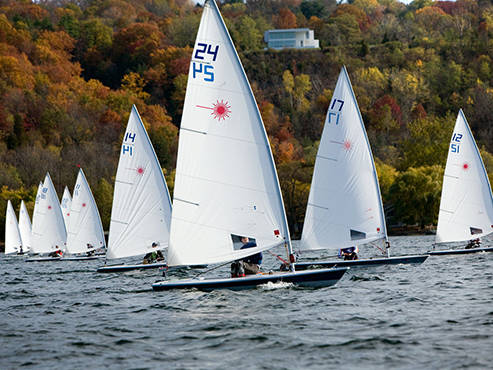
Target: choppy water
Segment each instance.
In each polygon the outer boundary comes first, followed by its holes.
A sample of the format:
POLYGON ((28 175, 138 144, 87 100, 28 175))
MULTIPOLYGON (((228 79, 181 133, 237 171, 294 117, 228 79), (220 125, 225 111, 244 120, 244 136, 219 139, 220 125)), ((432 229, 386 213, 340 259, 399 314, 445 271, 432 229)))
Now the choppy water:
MULTIPOLYGON (((100 261, 45 263, 25 263, 22 258, 2 256, 0 260, 0 365, 2 369, 19 367, 60 369, 105 367, 112 368, 213 368, 230 369, 243 368, 288 369, 366 368, 491 368, 493 359, 493 253, 464 256, 431 257, 422 265, 390 266, 349 271, 335 287, 311 290, 295 288, 289 285, 269 286, 243 292, 221 291, 206 293, 197 291, 167 292, 153 292, 150 288, 152 282, 160 279, 157 271, 133 272, 122 274, 98 274, 94 272, 100 261)), ((394 254, 410 254, 426 252, 434 237, 393 237, 394 254)), ((273 258, 265 256, 264 266, 278 266, 273 258)), ((222 272, 216 270, 208 275, 227 275, 227 267, 222 272)))

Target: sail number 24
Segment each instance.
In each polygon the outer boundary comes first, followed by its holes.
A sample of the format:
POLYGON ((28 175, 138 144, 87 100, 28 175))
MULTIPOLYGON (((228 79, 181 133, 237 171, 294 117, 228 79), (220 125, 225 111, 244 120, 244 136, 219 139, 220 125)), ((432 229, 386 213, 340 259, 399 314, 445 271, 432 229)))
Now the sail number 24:
POLYGON ((192 62, 192 67, 193 75, 192 73, 194 79, 202 75, 204 81, 209 82, 214 82, 214 66, 209 63, 216 61, 219 49, 219 45, 214 45, 203 43, 198 43, 194 53, 194 57, 195 61, 192 62))

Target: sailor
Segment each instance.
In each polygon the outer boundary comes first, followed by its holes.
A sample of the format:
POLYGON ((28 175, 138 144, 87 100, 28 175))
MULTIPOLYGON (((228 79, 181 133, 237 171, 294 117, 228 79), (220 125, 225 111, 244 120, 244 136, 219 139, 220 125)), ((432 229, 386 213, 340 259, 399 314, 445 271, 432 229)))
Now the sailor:
POLYGON ((159 244, 155 242, 152 243, 152 248, 157 250, 147 253, 144 257, 143 262, 143 264, 148 264, 153 263, 157 261, 163 261, 164 257, 161 251, 157 249, 157 248, 159 244))
POLYGON ((57 245, 54 247, 56 248, 55 251, 52 252, 47 256, 52 257, 62 257, 63 253, 57 245))
MULTIPOLYGON (((263 257, 261 252, 244 258, 241 261, 243 266, 244 272, 247 275, 257 274, 260 270, 260 266, 262 262, 263 257)), ((245 249, 257 247, 257 244, 254 242, 250 242, 248 237, 241 237, 241 241, 244 245, 239 249, 245 249)))
POLYGON ((23 249, 22 245, 19 246, 19 250, 18 254, 21 255, 25 253, 23 253, 23 249))
POLYGON ((470 240, 468 243, 465 248, 466 249, 479 248, 481 243, 479 238, 473 240, 470 240))
POLYGON ((86 244, 88 251, 86 252, 87 256, 93 256, 95 254, 95 250, 93 246, 89 243, 86 244))
POLYGON ((353 247, 344 248, 340 249, 339 253, 339 257, 342 258, 344 258, 344 260, 356 260, 358 259, 358 255, 356 254, 360 251, 359 250, 357 246, 351 246, 353 247))

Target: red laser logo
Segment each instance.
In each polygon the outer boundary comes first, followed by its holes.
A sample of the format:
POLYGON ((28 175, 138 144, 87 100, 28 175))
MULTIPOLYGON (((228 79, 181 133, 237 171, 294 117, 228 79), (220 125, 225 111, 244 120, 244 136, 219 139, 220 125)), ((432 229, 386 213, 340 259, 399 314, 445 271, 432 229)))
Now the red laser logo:
POLYGON ((229 106, 227 100, 225 103, 222 99, 221 101, 217 100, 215 104, 214 102, 212 107, 210 107, 202 106, 198 105, 195 107, 212 110, 211 115, 214 116, 214 119, 218 119, 218 121, 225 120, 225 119, 230 117, 231 109, 230 111, 231 106, 230 105, 229 106))

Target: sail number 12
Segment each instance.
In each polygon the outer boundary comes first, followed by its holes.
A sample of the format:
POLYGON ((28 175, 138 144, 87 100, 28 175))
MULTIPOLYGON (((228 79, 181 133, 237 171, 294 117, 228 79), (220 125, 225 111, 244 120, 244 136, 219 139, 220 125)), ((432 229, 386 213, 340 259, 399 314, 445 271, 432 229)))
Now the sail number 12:
POLYGON ((451 141, 452 141, 451 145, 450 145, 452 154, 453 153, 459 153, 461 138, 462 140, 463 135, 459 133, 454 133, 451 141))

